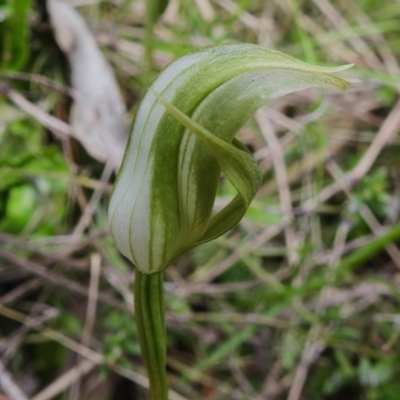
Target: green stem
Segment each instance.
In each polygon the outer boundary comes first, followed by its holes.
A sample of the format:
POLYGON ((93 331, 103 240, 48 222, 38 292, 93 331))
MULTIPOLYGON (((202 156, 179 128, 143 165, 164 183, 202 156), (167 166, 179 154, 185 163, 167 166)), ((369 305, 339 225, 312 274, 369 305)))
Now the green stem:
POLYGON ((150 400, 168 400, 168 390, 166 372, 166 336, 164 312, 163 285, 163 273, 159 272, 152 274, 145 274, 136 270, 134 290, 135 306, 135 313, 137 325, 139 342, 141 349, 143 359, 148 373, 150 386, 150 400))

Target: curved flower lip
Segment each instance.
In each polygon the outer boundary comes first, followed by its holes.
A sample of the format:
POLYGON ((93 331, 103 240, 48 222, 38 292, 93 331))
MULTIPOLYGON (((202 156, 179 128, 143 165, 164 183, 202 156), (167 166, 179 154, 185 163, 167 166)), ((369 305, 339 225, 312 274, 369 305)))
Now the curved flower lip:
POLYGON ((260 172, 254 159, 234 137, 235 133, 257 109, 270 100, 288 93, 310 87, 324 87, 344 90, 349 87, 347 81, 334 74, 351 66, 327 68, 309 65, 274 50, 270 50, 254 45, 236 45, 213 46, 189 54, 170 64, 153 84, 141 103, 110 202, 109 217, 111 232, 118 249, 144 273, 157 272, 167 267, 176 259, 190 248, 220 236, 240 221, 261 183, 260 172), (212 212, 221 169, 239 193, 231 203, 214 216, 212 212))

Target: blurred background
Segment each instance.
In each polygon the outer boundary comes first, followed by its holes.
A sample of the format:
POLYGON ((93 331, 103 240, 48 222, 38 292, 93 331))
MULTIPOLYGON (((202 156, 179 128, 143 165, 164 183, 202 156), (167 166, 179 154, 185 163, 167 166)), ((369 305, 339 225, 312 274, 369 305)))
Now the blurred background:
MULTIPOLYGON (((359 79, 347 92, 308 89, 279 99, 256 113, 236 135, 252 150, 263 172, 263 185, 241 223, 229 233, 186 254, 165 272, 170 399, 332 400, 398 400, 400 396, 400 144, 398 136, 400 125, 400 0, 176 0, 156 2, 158 19, 145 27, 146 1, 136 0, 0 0, 0 399, 137 400, 148 399, 146 375, 140 355, 133 312, 134 267, 116 251, 108 231, 106 211, 111 189, 140 99, 161 70, 174 59, 196 48, 227 42, 256 43, 318 65, 355 65, 341 75, 359 79)), ((231 185, 222 178, 215 208, 223 207, 236 194, 231 185)))

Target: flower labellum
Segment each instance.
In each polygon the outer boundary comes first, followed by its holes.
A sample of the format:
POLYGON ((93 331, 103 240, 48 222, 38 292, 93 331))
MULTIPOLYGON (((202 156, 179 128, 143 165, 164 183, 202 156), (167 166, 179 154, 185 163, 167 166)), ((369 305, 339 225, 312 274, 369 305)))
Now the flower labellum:
POLYGON ((141 103, 109 206, 109 221, 113 238, 118 249, 144 274, 152 274, 163 270, 189 249, 220 236, 240 221, 261 184, 261 174, 255 161, 243 145, 233 138, 237 131, 256 110, 272 99, 308 87, 319 87, 347 89, 348 83, 334 74, 349 67, 327 68, 310 65, 278 52, 255 45, 233 44, 206 48, 186 55, 170 64, 153 84, 141 103), (237 191, 237 196, 223 209, 214 216, 212 212, 221 170, 237 191))

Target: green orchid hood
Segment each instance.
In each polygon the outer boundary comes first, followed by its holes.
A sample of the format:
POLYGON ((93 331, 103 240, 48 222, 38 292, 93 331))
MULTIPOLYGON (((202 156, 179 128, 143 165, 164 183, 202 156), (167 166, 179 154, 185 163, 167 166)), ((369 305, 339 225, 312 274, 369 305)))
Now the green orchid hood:
POLYGON ((240 221, 261 184, 261 174, 255 161, 243 145, 233 138, 237 131, 255 111, 270 100, 304 88, 317 87, 344 89, 349 88, 347 82, 334 74, 349 67, 327 68, 310 65, 276 51, 253 45, 233 44, 206 48, 186 55, 170 64, 153 84, 141 103, 109 206, 109 221, 113 237, 118 249, 144 273, 153 273, 163 270, 187 250, 222 235, 240 221), (212 212, 221 170, 237 190, 237 196, 223 209, 214 216, 212 212))

